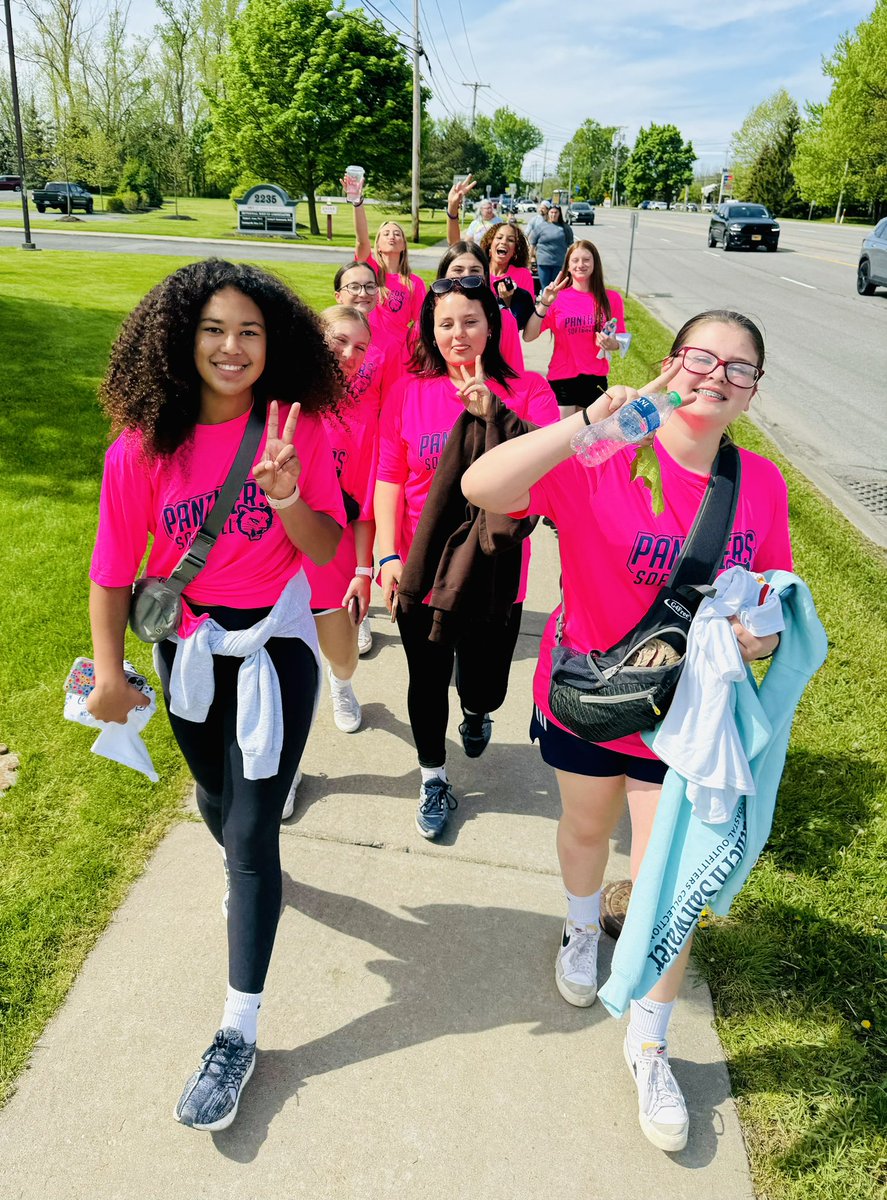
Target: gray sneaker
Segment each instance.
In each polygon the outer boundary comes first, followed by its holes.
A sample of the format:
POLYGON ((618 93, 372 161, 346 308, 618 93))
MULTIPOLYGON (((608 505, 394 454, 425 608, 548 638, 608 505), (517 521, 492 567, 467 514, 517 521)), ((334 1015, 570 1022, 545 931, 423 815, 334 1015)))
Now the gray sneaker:
POLYGON ((189 1078, 174 1110, 175 1119, 185 1125, 198 1130, 215 1132, 227 1128, 233 1121, 237 1113, 241 1090, 254 1072, 256 1044, 245 1043, 241 1031, 228 1027, 218 1031, 212 1044, 202 1056, 204 1065, 189 1078))

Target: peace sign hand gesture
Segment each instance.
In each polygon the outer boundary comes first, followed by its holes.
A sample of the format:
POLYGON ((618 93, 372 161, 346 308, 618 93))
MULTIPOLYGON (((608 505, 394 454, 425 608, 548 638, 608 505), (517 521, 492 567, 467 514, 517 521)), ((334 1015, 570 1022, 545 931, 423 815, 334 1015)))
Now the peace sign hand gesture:
POLYGON ((462 206, 465 195, 476 186, 476 182, 470 173, 462 183, 454 183, 448 194, 448 199, 447 210, 453 212, 462 206))
POLYGON ((291 407, 282 434, 278 437, 279 421, 278 403, 271 400, 268 413, 266 442, 261 461, 253 467, 252 474, 266 495, 273 500, 287 499, 296 491, 301 470, 301 464, 293 442, 301 404, 295 402, 291 407))
POLYGON ((481 362, 481 355, 475 358, 474 374, 472 375, 463 363, 460 367, 463 383, 458 389, 459 398, 472 415, 485 419, 489 416, 492 405, 492 395, 486 383, 481 362))
POLYGON ((544 288, 539 298, 546 307, 550 307, 559 292, 569 285, 570 280, 567 274, 561 270, 555 280, 544 288))

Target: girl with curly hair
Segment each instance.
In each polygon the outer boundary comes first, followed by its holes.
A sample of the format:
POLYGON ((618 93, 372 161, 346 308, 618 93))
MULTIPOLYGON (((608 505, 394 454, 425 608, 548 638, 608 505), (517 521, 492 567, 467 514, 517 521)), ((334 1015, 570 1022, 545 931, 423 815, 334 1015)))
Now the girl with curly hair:
POLYGON ((175 635, 155 646, 155 659, 174 734, 194 777, 198 807, 223 856, 229 885, 223 904, 228 938, 228 986, 218 1031, 175 1106, 175 1119, 195 1129, 218 1131, 234 1121, 242 1088, 255 1066, 258 1011, 276 932, 282 893, 279 848, 280 815, 300 760, 316 706, 319 659, 303 560, 325 563, 333 557, 345 522, 341 494, 321 420, 337 410, 342 380, 316 317, 284 284, 254 267, 212 260, 184 266, 155 287, 126 320, 114 345, 100 397, 118 435, 106 454, 96 543, 91 564, 90 614, 95 658, 95 685, 87 707, 101 721, 122 723, 142 699, 123 674, 124 638, 133 584, 150 537, 146 575, 167 577, 194 539, 232 466, 254 407, 266 424, 252 468, 204 567, 183 592, 183 616, 175 635))
POLYGON ((508 281, 516 287, 524 289, 532 300, 535 294, 532 274, 529 268, 529 245, 523 232, 516 224, 504 223, 489 229, 479 243, 489 258, 492 283, 501 301, 508 292, 508 281))

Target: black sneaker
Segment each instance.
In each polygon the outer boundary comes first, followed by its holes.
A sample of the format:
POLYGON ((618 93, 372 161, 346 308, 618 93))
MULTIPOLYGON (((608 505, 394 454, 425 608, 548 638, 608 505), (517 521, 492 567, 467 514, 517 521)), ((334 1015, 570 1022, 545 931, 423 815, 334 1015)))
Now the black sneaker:
POLYGON ((492 729, 492 721, 489 714, 466 714, 463 709, 464 721, 458 726, 464 750, 467 757, 474 758, 481 756, 490 741, 492 729))
POLYGON ((438 777, 436 777, 421 785, 419 803, 416 818, 416 825, 419 832, 427 839, 435 839, 445 828, 449 819, 449 813, 457 808, 458 801, 452 791, 450 784, 438 777))
POLYGON ((203 1055, 203 1066, 189 1078, 174 1110, 175 1119, 185 1125, 201 1131, 217 1131, 227 1128, 236 1117, 241 1090, 253 1073, 255 1063, 256 1043, 245 1043, 241 1031, 231 1028, 223 1028, 216 1033, 213 1043, 203 1055))

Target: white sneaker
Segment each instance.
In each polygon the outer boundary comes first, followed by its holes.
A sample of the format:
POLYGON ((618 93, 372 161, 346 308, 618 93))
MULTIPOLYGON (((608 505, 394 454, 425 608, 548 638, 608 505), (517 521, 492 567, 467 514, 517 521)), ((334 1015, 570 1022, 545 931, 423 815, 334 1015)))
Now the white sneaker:
POLYGON ((687 1145, 689 1118, 684 1097, 671 1069, 665 1043, 653 1041, 642 1043, 640 1054, 633 1058, 627 1036, 623 1046, 625 1060, 635 1079, 639 1101, 638 1109, 640 1126, 646 1137, 657 1147, 668 1152, 680 1151, 687 1145))
POLYGON ((565 923, 562 938, 556 961, 555 978, 557 988, 564 999, 577 1007, 588 1007, 594 1003, 597 993, 597 954, 600 935, 599 927, 594 924, 583 926, 577 925, 568 919, 565 923))
POLYGON ((301 768, 298 768, 294 779, 289 791, 282 811, 281 820, 287 820, 293 815, 297 789, 302 781, 302 773, 301 768))
POLYGON ((359 655, 362 656, 368 653, 372 649, 373 640, 369 614, 367 615, 361 623, 358 629, 358 638, 357 642, 359 655))
POLYGON ((336 680, 330 670, 328 674, 333 708, 333 715, 336 728, 345 733, 353 733, 359 729, 362 721, 362 712, 360 704, 357 700, 350 682, 342 683, 336 680))

